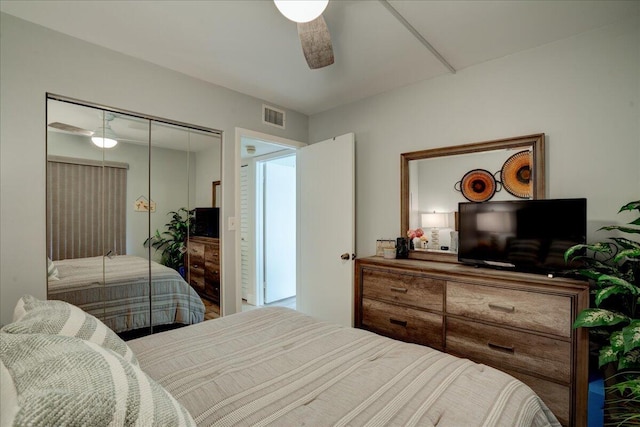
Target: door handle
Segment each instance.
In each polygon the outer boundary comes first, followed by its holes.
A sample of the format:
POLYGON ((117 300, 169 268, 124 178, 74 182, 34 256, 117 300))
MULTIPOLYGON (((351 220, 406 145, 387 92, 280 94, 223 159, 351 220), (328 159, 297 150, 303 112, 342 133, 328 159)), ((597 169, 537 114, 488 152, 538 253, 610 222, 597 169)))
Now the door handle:
POLYGON ((356 255, 354 254, 349 255, 349 253, 344 253, 339 257, 343 260, 350 260, 348 259, 354 260, 356 257, 356 255))

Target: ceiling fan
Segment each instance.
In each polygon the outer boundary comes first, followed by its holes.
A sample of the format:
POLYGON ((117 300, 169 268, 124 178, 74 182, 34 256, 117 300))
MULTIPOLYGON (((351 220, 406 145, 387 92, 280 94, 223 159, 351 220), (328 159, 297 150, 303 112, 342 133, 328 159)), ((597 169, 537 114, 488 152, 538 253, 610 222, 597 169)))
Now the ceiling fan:
POLYGON ((48 127, 56 131, 90 137, 92 142, 100 148, 114 148, 120 141, 125 142, 132 142, 137 143, 144 142, 138 140, 125 138, 116 134, 111 127, 111 122, 115 120, 118 116, 114 113, 108 112, 104 112, 104 118, 100 114, 100 125, 94 130, 90 130, 63 122, 56 121, 48 124, 48 127))
POLYGON ((273 0, 279 11, 287 18, 297 23, 298 32, 305 58, 310 69, 319 69, 330 65, 334 63, 334 58, 331 40, 327 25, 322 15, 327 5, 329 0, 273 0))

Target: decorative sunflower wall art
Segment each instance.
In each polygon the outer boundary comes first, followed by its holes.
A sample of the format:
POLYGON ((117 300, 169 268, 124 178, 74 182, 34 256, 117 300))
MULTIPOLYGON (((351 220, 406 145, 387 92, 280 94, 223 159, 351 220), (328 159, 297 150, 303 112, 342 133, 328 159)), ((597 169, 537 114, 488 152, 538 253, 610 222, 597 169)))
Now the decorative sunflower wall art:
POLYGON ((508 158, 503 165, 501 171, 501 178, 502 186, 511 194, 519 198, 530 198, 532 193, 532 155, 531 151, 526 150, 517 153, 508 158))

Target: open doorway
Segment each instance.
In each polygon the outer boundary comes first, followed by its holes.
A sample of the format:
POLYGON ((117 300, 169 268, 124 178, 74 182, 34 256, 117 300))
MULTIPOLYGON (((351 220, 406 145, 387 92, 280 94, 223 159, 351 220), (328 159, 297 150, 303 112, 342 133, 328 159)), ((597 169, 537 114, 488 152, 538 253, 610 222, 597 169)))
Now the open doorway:
POLYGON ((274 138, 272 142, 267 134, 251 135, 241 135, 239 139, 240 169, 238 188, 239 194, 239 216, 238 220, 240 269, 238 275, 241 286, 241 311, 265 305, 283 305, 295 309, 296 275, 296 150, 300 145, 286 145, 274 138))
POLYGON ((263 304, 283 303, 295 309, 296 278, 296 155, 290 153, 283 156, 257 161, 256 192, 257 211, 256 222, 258 233, 256 234, 257 276, 258 287, 262 284, 261 294, 263 304))

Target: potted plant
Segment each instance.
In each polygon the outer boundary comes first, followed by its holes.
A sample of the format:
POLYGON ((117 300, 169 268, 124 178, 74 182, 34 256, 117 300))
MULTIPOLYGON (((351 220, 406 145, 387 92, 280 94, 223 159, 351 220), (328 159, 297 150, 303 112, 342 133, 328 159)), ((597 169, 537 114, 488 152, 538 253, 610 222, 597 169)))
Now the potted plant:
POLYGON ((171 219, 166 225, 166 230, 162 232, 156 230, 155 234, 147 239, 144 243, 144 247, 152 247, 161 252, 162 256, 161 263, 179 272, 184 278, 184 254, 187 250, 186 245, 186 241, 191 230, 195 211, 181 208, 177 211, 170 211, 167 215, 171 215, 171 219))
MULTIPOLYGON (((640 234, 640 217, 625 225, 613 225, 603 227, 599 230, 617 231, 615 236, 609 237, 607 241, 573 246, 566 251, 564 257, 566 262, 579 261, 581 265, 577 272, 590 280, 594 306, 579 313, 574 324, 574 328, 585 327, 590 329, 590 336, 598 351, 598 366, 604 370, 607 387, 606 400, 607 418, 614 425, 640 425, 640 242, 619 235, 628 234, 640 234)), ((621 207, 618 213, 625 211, 640 211, 640 201, 633 201, 621 207)))

